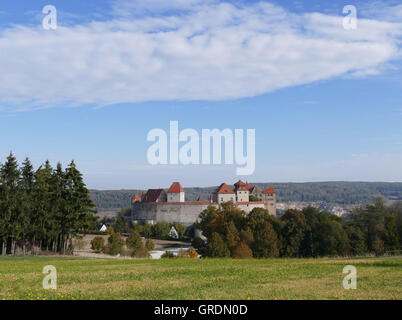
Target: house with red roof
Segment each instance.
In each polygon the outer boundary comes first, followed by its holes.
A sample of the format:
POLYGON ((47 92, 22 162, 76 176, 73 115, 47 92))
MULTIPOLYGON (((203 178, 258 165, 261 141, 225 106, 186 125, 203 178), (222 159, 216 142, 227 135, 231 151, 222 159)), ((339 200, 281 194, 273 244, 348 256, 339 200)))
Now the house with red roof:
POLYGON ((236 200, 236 195, 234 191, 225 183, 222 183, 216 190, 212 195, 213 202, 217 203, 221 203, 230 201, 235 202, 236 200))

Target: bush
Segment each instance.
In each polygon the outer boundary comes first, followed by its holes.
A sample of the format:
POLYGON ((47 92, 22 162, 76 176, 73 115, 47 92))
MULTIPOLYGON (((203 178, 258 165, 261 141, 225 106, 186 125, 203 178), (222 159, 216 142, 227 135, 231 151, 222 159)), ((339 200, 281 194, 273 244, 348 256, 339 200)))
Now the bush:
POLYGON ((170 228, 171 230, 170 224, 166 222, 162 221, 160 221, 153 226, 153 234, 154 238, 159 239, 165 240, 169 238, 170 228))
POLYGON ((189 256, 188 251, 184 249, 180 249, 177 256, 179 258, 189 258, 189 256))
POLYGON ((198 257, 198 255, 197 251, 193 248, 189 248, 188 250, 188 254, 189 258, 193 258, 193 259, 198 257))
POLYGON ((198 250, 202 249, 204 245, 204 241, 199 237, 195 237, 192 242, 192 246, 196 249, 198 250))
POLYGON ((174 253, 170 251, 166 251, 161 257, 162 258, 175 258, 175 257, 174 253))
POLYGON ((148 238, 151 237, 152 237, 153 233, 153 227, 152 225, 148 223, 144 223, 142 228, 143 232, 142 230, 144 237, 148 238))
POLYGON ((137 230, 133 230, 129 235, 127 239, 126 240, 126 246, 131 249, 134 249, 134 251, 143 245, 141 236, 140 235, 137 230))
POLYGON ((234 258, 243 259, 248 259, 252 258, 253 254, 252 251, 246 243, 242 241, 242 242, 239 243, 233 251, 232 257, 234 258))
POLYGON ((178 234, 179 238, 179 239, 183 239, 185 237, 185 233, 186 229, 184 226, 179 223, 176 222, 171 225, 174 227, 178 234))
POLYGON ((105 249, 107 253, 112 255, 116 255, 121 253, 124 245, 124 241, 119 233, 113 233, 108 239, 108 244, 105 249))
POLYGON ((104 250, 105 244, 104 238, 102 237, 96 236, 91 242, 91 249, 95 251, 100 252, 104 250))
POLYGON ((155 247, 155 245, 152 239, 147 239, 145 245, 145 247, 148 249, 146 250, 153 251, 155 247))
POLYGON ((132 257, 139 258, 149 258, 150 256, 150 255, 147 248, 141 243, 141 246, 134 250, 133 249, 132 256, 132 257))
POLYGON ((218 233, 214 232, 208 242, 205 252, 205 256, 210 257, 226 257, 230 256, 230 252, 227 246, 221 237, 218 233))
POLYGON ((110 227, 107 227, 106 233, 112 235, 114 232, 114 230, 112 226, 108 226, 110 227))

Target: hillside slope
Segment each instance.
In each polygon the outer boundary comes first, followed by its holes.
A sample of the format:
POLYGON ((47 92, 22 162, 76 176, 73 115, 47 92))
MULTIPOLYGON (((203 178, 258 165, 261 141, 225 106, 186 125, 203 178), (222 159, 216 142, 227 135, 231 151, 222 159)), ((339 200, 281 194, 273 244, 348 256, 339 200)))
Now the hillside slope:
MULTIPOLYGON (((391 200, 402 200, 402 183, 368 182, 310 182, 308 183, 255 183, 258 187, 265 188, 271 185, 276 189, 278 202, 289 202, 293 201, 304 202, 324 202, 343 205, 350 204, 361 204, 370 202, 377 196, 381 196, 391 200)), ((130 200, 134 193, 140 195, 145 190, 91 190, 91 197, 97 208, 122 208, 130 206, 130 200)), ((209 187, 203 188, 195 187, 193 188, 184 188, 186 193, 186 200, 196 200, 200 194, 204 199, 208 199, 209 195, 214 191, 216 187, 209 187)))

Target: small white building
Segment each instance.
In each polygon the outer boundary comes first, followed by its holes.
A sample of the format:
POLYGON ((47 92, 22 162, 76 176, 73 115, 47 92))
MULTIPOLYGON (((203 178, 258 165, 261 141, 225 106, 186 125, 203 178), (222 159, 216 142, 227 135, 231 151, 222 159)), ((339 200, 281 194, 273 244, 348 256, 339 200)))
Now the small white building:
POLYGON ((175 226, 172 226, 170 232, 169 231, 169 236, 173 239, 178 239, 179 237, 178 233, 174 227, 175 226))

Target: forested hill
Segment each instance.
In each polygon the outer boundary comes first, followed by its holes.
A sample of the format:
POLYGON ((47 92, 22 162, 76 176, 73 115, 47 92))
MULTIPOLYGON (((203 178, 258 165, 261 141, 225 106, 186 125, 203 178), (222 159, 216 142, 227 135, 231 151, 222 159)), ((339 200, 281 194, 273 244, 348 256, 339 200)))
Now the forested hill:
MULTIPOLYGON (((377 196, 382 196, 391 200, 402 200, 402 183, 366 182, 313 182, 309 183, 255 183, 258 187, 265 188, 270 185, 274 187, 277 193, 277 202, 290 202, 297 201, 306 202, 321 201, 334 204, 362 204, 370 202, 377 196)), ((140 196, 143 190, 107 190, 103 191, 95 190, 91 190, 91 197, 97 208, 122 208, 130 206, 130 199, 135 193, 140 196)), ((184 188, 186 193, 186 200, 196 200, 200 194, 206 200, 209 196, 217 187, 208 187, 206 188, 184 188)))

